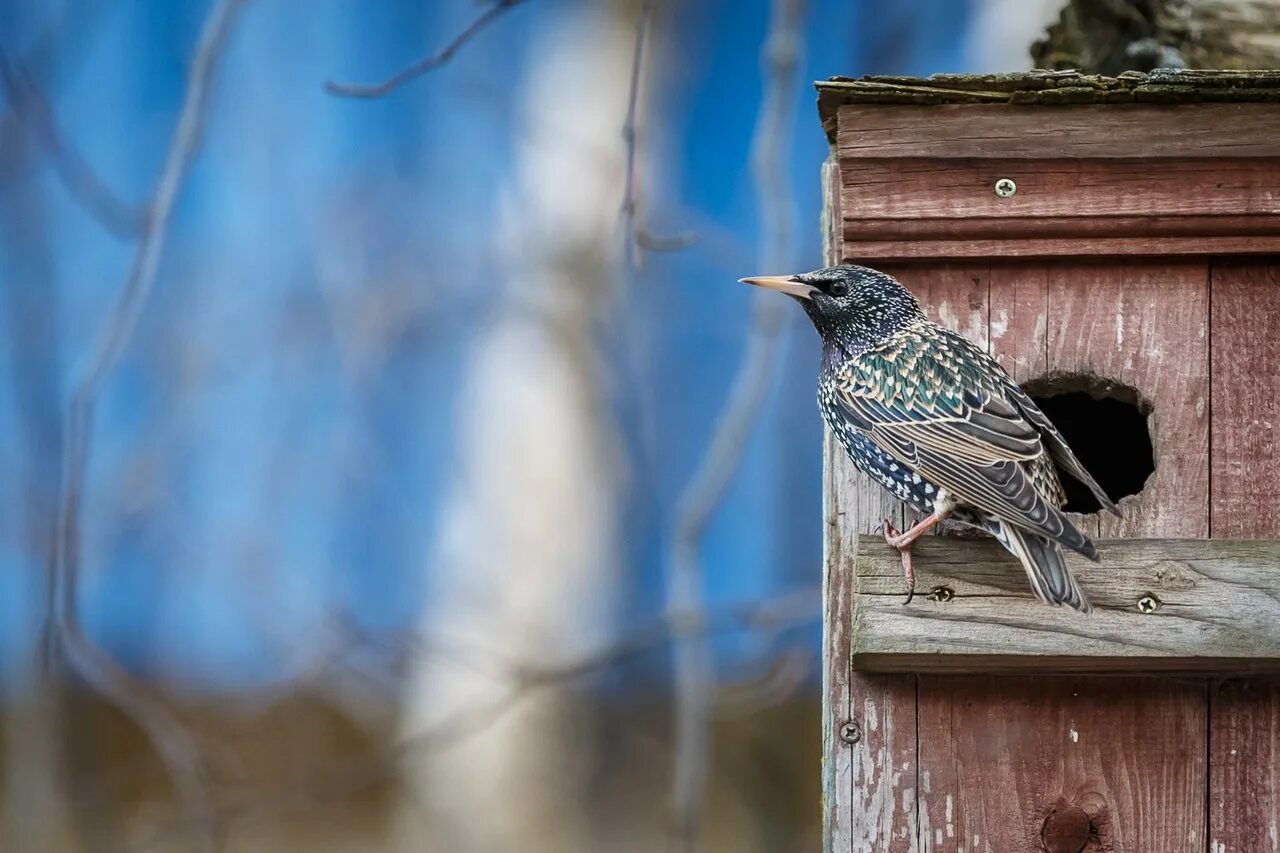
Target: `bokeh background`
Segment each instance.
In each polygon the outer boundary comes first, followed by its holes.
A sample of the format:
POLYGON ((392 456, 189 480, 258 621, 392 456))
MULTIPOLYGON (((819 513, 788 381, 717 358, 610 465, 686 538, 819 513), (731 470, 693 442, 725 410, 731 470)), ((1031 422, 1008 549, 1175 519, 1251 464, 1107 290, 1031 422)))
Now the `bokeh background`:
POLYGON ((530 0, 492 5, 456 0, 0 0, 0 796, 0 850, 376 850, 487 851, 811 850, 819 846, 820 424, 813 402, 817 342, 798 310, 754 298, 735 279, 821 266, 819 166, 827 153, 810 83, 835 74, 1016 70, 1060 3, 1055 0, 530 0), (377 99, 326 92, 326 80, 375 82, 450 43, 483 15, 483 25, 442 65, 377 99), (172 216, 156 219, 173 189, 172 216))

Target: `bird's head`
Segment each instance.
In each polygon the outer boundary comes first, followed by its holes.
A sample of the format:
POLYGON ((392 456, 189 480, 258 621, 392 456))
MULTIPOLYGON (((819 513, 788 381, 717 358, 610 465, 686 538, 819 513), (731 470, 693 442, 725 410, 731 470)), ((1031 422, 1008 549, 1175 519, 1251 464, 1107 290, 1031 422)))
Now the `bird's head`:
POLYGON ((918 301, 903 285, 890 275, 862 266, 840 265, 797 275, 756 277, 740 279, 744 283, 779 291, 796 298, 802 305, 825 342, 835 344, 851 352, 861 351, 924 316, 918 301))

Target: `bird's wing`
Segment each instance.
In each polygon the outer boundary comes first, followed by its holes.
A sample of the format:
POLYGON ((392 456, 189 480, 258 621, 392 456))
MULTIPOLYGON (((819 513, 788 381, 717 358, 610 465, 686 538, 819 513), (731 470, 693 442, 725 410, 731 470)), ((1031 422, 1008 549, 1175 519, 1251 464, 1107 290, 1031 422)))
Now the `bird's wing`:
POLYGON ((851 425, 868 435, 875 444, 961 501, 1004 521, 1055 540, 1090 557, 1095 553, 1092 545, 1051 501, 1037 491, 1023 465, 1039 459, 1045 452, 1039 433, 999 391, 999 377, 990 373, 987 365, 954 340, 936 338, 866 354, 839 375, 834 394, 838 409, 851 425))
POLYGON ((854 422, 874 433, 891 433, 894 438, 908 440, 920 447, 951 455, 966 461, 981 464, 997 463, 1006 460, 1028 462, 1041 456, 1044 452, 1039 433, 1013 408, 1003 400, 970 392, 956 407, 943 404, 920 405, 923 401, 920 397, 896 395, 887 399, 878 389, 863 385, 851 385, 841 390, 841 402, 854 422))
POLYGON ((1010 380, 1006 384, 1005 391, 1009 399, 1025 418, 1037 428, 1052 458, 1060 468, 1089 489, 1102 506, 1117 516, 1122 516, 1115 503, 1083 466, 1055 426, 1022 389, 1010 380))

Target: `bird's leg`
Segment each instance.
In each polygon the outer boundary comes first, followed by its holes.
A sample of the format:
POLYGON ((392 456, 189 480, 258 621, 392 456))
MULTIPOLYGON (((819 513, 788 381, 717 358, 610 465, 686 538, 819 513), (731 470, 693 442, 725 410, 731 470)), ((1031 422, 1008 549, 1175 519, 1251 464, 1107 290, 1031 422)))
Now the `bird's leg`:
POLYGON ((909 604, 914 598, 915 577, 911 549, 914 541, 926 532, 949 516, 955 507, 944 502, 932 514, 903 533, 899 533, 894 527, 889 519, 885 519, 884 532, 886 542, 900 553, 905 577, 908 587, 908 596, 904 604, 909 604))
POLYGON ((908 547, 917 539, 934 526, 947 518, 953 512, 953 507, 948 507, 941 511, 936 511, 908 530, 899 534, 886 519, 885 537, 888 544, 900 551, 908 547))

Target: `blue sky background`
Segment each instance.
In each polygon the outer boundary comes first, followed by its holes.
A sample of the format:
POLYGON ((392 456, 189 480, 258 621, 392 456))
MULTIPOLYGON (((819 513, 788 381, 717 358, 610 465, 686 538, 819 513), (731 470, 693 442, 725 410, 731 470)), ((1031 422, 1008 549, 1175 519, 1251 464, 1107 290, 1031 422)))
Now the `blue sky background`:
MULTIPOLYGON (((305 637, 337 608, 371 630, 415 626, 423 605, 424 569, 453 465, 457 370, 508 271, 493 249, 500 188, 511 179, 513 138, 530 131, 516 98, 534 34, 574 13, 569 0, 533 0, 513 9, 441 70, 378 102, 356 102, 324 94, 324 79, 378 79, 446 40, 477 13, 470 0, 254 0, 242 14, 218 77, 204 147, 178 203, 154 298, 98 409, 85 511, 83 618, 94 640, 132 668, 203 688, 234 690, 277 677, 289 667, 289 638, 305 637), (332 321, 334 310, 367 317, 378 345, 365 370, 332 321)), ((703 450, 743 348, 750 300, 734 280, 755 270, 760 232, 748 150, 761 96, 760 46, 769 20, 766 0, 667 3, 658 20, 663 68, 653 78, 651 121, 661 145, 661 185, 647 205, 662 230, 711 234, 683 252, 650 256, 613 323, 629 328, 649 360, 642 388, 629 385, 625 351, 605 342, 617 379, 610 398, 631 454, 624 536, 624 622, 660 613, 671 508, 703 450)), ((0 618, 0 672, 11 689, 28 671, 36 646, 46 562, 38 533, 57 491, 60 410, 74 374, 127 270, 133 247, 87 216, 16 126, 1 98, 0 195, 0 618)), ((119 197, 141 201, 151 190, 182 96, 187 62, 207 4, 193 1, 59 2, 0 1, 0 48, 22 63, 46 94, 65 134, 119 197)), ((813 400, 817 342, 796 311, 779 380, 739 473, 704 542, 711 600, 734 601, 815 585, 820 581, 820 426, 813 400)), ((813 0, 807 12, 803 71, 789 171, 800 218, 794 266, 820 266, 818 171, 826 150, 809 81, 837 74, 962 71, 969 4, 947 0, 890 3, 813 0)), ((727 642, 720 650, 728 663, 743 650, 727 642)), ((817 649, 817 627, 796 640, 817 649)))

